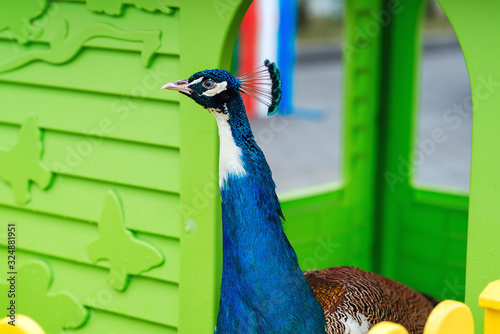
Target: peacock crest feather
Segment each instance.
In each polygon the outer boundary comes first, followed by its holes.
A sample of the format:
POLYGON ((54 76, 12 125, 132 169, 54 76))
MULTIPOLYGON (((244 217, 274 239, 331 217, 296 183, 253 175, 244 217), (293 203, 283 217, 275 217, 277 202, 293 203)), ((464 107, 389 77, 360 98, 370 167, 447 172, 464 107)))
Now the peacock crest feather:
POLYGON ((239 90, 264 104, 268 107, 268 116, 274 115, 278 110, 282 95, 281 87, 282 83, 279 70, 276 64, 266 59, 263 65, 252 71, 241 75, 236 78, 239 90))

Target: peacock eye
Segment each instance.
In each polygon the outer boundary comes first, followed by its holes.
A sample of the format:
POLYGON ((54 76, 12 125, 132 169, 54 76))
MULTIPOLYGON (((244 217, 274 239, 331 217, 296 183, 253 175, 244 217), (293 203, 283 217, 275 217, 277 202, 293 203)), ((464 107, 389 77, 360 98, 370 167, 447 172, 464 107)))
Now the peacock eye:
POLYGON ((203 82, 203 86, 207 89, 211 89, 215 87, 216 83, 211 79, 209 79, 203 82))

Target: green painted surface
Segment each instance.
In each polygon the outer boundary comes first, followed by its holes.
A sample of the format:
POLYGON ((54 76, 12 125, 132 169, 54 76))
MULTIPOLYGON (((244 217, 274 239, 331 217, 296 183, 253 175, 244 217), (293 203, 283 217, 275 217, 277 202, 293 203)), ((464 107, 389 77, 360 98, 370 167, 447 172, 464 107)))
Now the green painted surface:
POLYGON ((302 269, 316 269, 339 265, 352 265, 368 270, 373 270, 373 248, 375 243, 373 222, 374 208, 373 196, 375 189, 374 171, 376 160, 376 144, 375 140, 377 132, 376 120, 378 109, 379 93, 376 88, 380 80, 380 58, 381 34, 367 36, 364 32, 366 25, 373 21, 369 11, 379 11, 382 4, 377 1, 345 1, 345 23, 343 50, 344 75, 343 79, 344 95, 343 106, 344 110, 343 129, 344 138, 342 179, 340 184, 327 185, 300 193, 283 196, 283 209, 286 219, 285 230, 298 255, 302 269))
MULTIPOLYGON (((409 1, 402 1, 396 7, 389 23, 384 30, 384 45, 381 57, 381 65, 384 75, 380 90, 381 98, 379 124, 380 131, 377 141, 379 159, 376 174, 378 185, 375 199, 377 208, 375 219, 378 243, 375 261, 376 267, 381 273, 441 299, 450 299, 463 300, 465 291, 465 262, 467 230, 468 199, 466 195, 454 194, 438 189, 420 189, 413 182, 417 164, 414 140, 417 132, 419 106, 422 47, 422 23, 426 1, 409 1)), ((394 2, 387 1, 385 6, 390 6, 394 2)))
POLYGON ((128 230, 124 227, 122 207, 116 194, 110 191, 107 195, 103 209, 101 219, 98 225, 98 238, 90 242, 88 246, 88 253, 91 261, 95 263, 102 260, 108 260, 110 268, 110 273, 107 280, 111 287, 117 291, 121 291, 125 290, 129 282, 129 275, 138 275, 160 265, 165 261, 163 255, 157 250, 149 244, 139 240, 128 230))
MULTIPOLYGON (((19 310, 36 319, 49 334, 60 333, 63 327, 70 333, 213 333, 218 303, 220 268, 220 207, 216 175, 218 150, 216 126, 213 120, 197 106, 177 94, 160 90, 164 83, 183 78, 205 68, 228 68, 238 27, 249 4, 249 0, 203 2, 195 1, 105 0, 45 1, 27 1, 21 5, 4 3, 0 12, 0 208, 0 229, 6 230, 9 223, 16 223, 16 268, 41 260, 50 271, 50 293, 67 296, 90 315, 85 323, 60 324, 56 317, 38 316, 39 310, 64 315, 45 300, 29 301, 23 296, 19 310), (206 30, 206 16, 214 23, 206 30)), ((23 271, 22 288, 29 292, 35 289, 38 281, 23 271)), ((8 242, 7 235, 0 231, 1 254, 6 254, 8 242)), ((9 302, 3 292, 0 302, 2 308, 9 302)))
POLYGON ((442 299, 464 300, 468 210, 469 200, 467 195, 451 193, 438 189, 420 189, 413 184, 414 166, 414 139, 417 129, 422 39, 421 25, 426 1, 355 1, 346 1, 344 52, 344 163, 341 183, 283 196, 284 212, 287 218, 286 231, 297 253, 303 269, 320 268, 336 265, 349 264, 376 271, 442 299), (377 14, 383 15, 386 20, 376 19, 377 14))
POLYGON ((88 310, 83 307, 75 298, 66 292, 54 292, 51 288, 53 278, 48 265, 41 261, 31 261, 16 269, 18 276, 7 275, 7 282, 1 282, 0 287, 2 291, 2 300, 9 302, 9 306, 22 314, 28 314, 48 333, 64 333, 64 329, 77 328, 83 326, 88 317, 88 310), (6 298, 13 293, 16 295, 13 304, 6 298))
POLYGON ((9 150, 4 150, 0 149, 0 177, 12 187, 13 196, 18 203, 27 203, 30 199, 30 195, 29 190, 32 182, 44 189, 49 187, 52 174, 44 163, 40 160, 43 150, 40 138, 40 132, 36 124, 36 118, 32 113, 26 120, 20 129, 18 138, 16 144, 9 150))
MULTIPOLYGON (((219 300, 219 295, 222 266, 222 233, 218 179, 218 139, 216 123, 212 116, 187 97, 181 96, 180 107, 181 148, 180 165, 184 175, 181 179, 180 187, 181 191, 180 205, 181 223, 181 271, 179 292, 180 296, 180 328, 182 333, 213 333, 215 326, 219 300)), ((180 33, 180 49, 181 55, 180 74, 167 82, 187 78, 201 69, 219 68, 230 69, 232 50, 236 39, 237 29, 251 0, 231 1, 217 0, 213 2, 188 1, 183 3, 181 13, 191 14, 185 20, 181 20, 180 33), (210 29, 206 29, 206 18, 210 18, 210 29)))
POLYGON ((452 23, 462 48, 468 69, 471 86, 473 113, 472 157, 471 170, 470 204, 467 261, 466 302, 474 314, 476 333, 482 333, 484 312, 478 305, 478 296, 488 283, 500 277, 500 258, 499 254, 500 222, 499 206, 500 194, 500 180, 499 176, 500 158, 496 151, 500 138, 500 133, 497 126, 500 116, 498 107, 500 103, 500 47, 496 40, 500 26, 496 14, 500 8, 500 2, 489 0, 478 2, 440 0, 439 2, 452 23))

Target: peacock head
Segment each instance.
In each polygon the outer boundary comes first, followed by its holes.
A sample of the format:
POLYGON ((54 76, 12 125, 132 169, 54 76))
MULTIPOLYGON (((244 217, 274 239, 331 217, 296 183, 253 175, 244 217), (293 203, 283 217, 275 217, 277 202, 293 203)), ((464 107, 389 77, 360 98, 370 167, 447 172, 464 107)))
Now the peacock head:
POLYGON ((222 106, 227 103, 232 99, 236 98, 239 93, 238 88, 238 81, 228 72, 224 70, 215 69, 213 70, 206 70, 195 73, 188 79, 168 83, 161 88, 165 89, 176 90, 189 97, 205 108, 211 110, 216 110, 223 112, 222 106))
POLYGON ((165 84, 162 89, 176 90, 189 97, 208 110, 224 113, 228 113, 226 105, 240 96, 240 92, 247 94, 260 101, 268 106, 268 116, 277 112, 281 98, 281 83, 280 74, 275 63, 272 63, 266 59, 263 66, 249 73, 235 77, 225 70, 216 69, 200 71, 192 75, 189 79, 172 82, 165 84))

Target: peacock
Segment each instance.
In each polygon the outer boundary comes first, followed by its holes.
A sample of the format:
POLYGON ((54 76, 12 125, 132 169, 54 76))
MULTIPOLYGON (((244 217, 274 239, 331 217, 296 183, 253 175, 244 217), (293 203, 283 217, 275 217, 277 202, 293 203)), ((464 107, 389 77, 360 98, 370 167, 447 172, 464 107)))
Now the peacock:
POLYGON ((276 114, 281 98, 281 78, 276 64, 266 60, 264 65, 249 73, 236 77, 221 69, 205 70, 195 73, 188 79, 167 83, 161 88, 178 91, 189 97, 207 110, 215 117, 220 139, 219 182, 222 211, 223 235, 223 268, 220 301, 215 333, 225 334, 264 333, 337 334, 341 333, 364 334, 375 324, 381 321, 390 321, 401 324, 412 334, 422 333, 427 318, 436 303, 433 299, 391 279, 353 267, 345 266, 302 272, 299 266, 296 254, 285 234, 282 224, 284 218, 276 192, 271 170, 254 138, 240 93, 248 94, 268 106, 268 115, 276 114))

